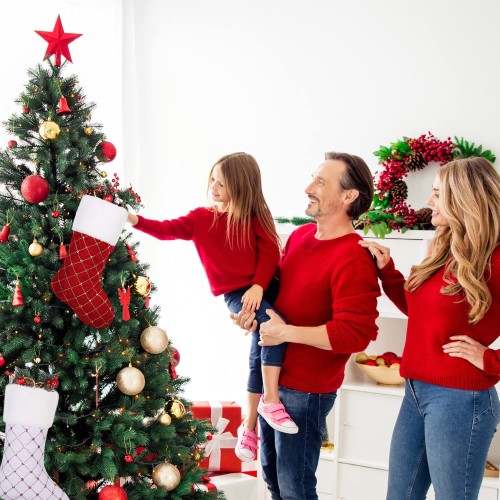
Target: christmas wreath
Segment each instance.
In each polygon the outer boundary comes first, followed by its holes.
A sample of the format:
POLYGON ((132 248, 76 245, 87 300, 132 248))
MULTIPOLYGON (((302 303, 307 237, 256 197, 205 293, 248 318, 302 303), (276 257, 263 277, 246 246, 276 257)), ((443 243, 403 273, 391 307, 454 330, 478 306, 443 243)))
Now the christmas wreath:
MULTIPOLYGON (((408 195, 408 186, 403 179, 411 172, 422 170, 431 162, 438 162, 441 166, 454 159, 477 156, 481 156, 493 163, 497 157, 489 150, 483 151, 483 147, 457 137, 452 141, 449 137, 443 141, 436 138, 433 133, 429 132, 416 138, 405 137, 387 146, 380 146, 379 150, 374 152, 383 168, 375 174, 375 193, 369 210, 360 216, 354 223, 355 227, 359 229, 363 228, 365 235, 371 230, 374 235, 381 238, 395 230, 405 232, 409 229, 433 229, 431 222, 431 208, 421 208, 416 210, 406 203, 408 195)), ((291 223, 295 225, 302 225, 313 220, 309 218, 299 217, 286 218, 278 216, 275 220, 279 223, 291 223)))
POLYGON ((406 203, 408 192, 408 186, 403 179, 411 172, 422 170, 431 162, 438 162, 441 166, 454 159, 476 156, 482 156, 493 163, 496 159, 494 154, 489 150, 483 151, 483 147, 456 137, 454 142, 449 138, 443 141, 436 138, 432 133, 428 132, 415 139, 406 137, 387 146, 381 146, 379 150, 374 152, 383 167, 382 171, 376 173, 375 188, 375 193, 370 209, 354 223, 357 228, 363 227, 365 235, 370 229, 378 237, 382 238, 394 229, 404 232, 410 229, 433 229, 431 222, 431 208, 421 208, 416 210, 406 203))

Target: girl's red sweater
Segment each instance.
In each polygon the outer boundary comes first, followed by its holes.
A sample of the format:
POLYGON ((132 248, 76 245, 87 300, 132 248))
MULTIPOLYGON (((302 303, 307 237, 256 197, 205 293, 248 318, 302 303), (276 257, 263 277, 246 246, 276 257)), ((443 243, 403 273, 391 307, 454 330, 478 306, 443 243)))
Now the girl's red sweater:
POLYGON ((201 207, 193 210, 185 216, 171 220, 157 221, 138 216, 139 223, 132 227, 162 240, 192 240, 195 246, 207 276, 213 295, 218 296, 256 283, 266 289, 277 270, 280 256, 278 244, 269 237, 256 217, 252 218, 252 225, 250 233, 250 241, 243 246, 235 243, 231 249, 226 237, 227 217, 226 213, 219 214, 214 222, 214 211, 205 207, 201 207))
POLYGON ((336 391, 343 382, 345 365, 352 353, 363 351, 377 335, 377 298, 380 294, 376 267, 368 251, 357 244, 361 237, 355 233, 329 240, 319 240, 315 238, 317 224, 307 224, 296 229, 290 236, 284 249, 280 269, 280 290, 274 306, 290 325, 312 327, 326 324, 332 350, 325 350, 301 344, 288 343, 280 377, 280 385, 295 390, 319 394, 336 391))
POLYGON ((475 325, 469 324, 467 315, 469 308, 463 294, 448 296, 441 294, 440 289, 447 284, 443 281, 444 267, 419 286, 416 291, 409 293, 404 290, 405 279, 400 272, 395 269, 392 259, 379 273, 385 293, 408 318, 408 324, 406 340, 400 372, 403 377, 452 388, 471 390, 483 390, 493 386, 500 381, 500 350, 486 349, 484 356, 484 370, 479 369, 464 359, 449 356, 443 352, 442 346, 450 341, 451 335, 467 335, 486 346, 492 344, 499 335, 500 307, 500 247, 492 254, 491 267, 487 284, 492 296, 492 304, 482 319, 475 325))

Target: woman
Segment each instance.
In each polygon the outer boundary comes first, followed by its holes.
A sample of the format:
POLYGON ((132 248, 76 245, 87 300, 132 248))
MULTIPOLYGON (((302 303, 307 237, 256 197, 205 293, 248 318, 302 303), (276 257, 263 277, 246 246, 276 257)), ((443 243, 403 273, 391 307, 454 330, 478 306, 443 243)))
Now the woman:
POLYGON ((427 202, 432 210, 432 224, 437 228, 429 254, 421 264, 413 266, 408 281, 395 269, 388 248, 373 242, 365 241, 359 243, 370 250, 376 259, 383 288, 389 297, 408 317, 408 328, 400 374, 406 378, 406 391, 392 437, 389 468, 388 500, 423 500, 432 481, 437 500, 477 499, 483 476, 488 450, 500 417, 500 405, 495 385, 500 379, 500 351, 488 348, 499 336, 500 299, 500 176, 485 158, 468 158, 453 161, 440 168, 433 184, 432 193, 427 202))

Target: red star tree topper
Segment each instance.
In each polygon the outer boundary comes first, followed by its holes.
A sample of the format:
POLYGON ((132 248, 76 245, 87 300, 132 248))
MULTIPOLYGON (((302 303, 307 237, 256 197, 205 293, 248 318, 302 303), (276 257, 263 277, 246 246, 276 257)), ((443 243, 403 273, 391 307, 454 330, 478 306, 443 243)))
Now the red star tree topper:
POLYGON ((40 31, 35 30, 36 33, 40 35, 43 39, 49 43, 44 58, 45 59, 55 54, 55 66, 61 66, 61 55, 65 57, 68 61, 72 62, 72 61, 68 45, 77 38, 81 36, 81 34, 65 33, 61 22, 60 15, 58 15, 54 28, 52 32, 40 31))

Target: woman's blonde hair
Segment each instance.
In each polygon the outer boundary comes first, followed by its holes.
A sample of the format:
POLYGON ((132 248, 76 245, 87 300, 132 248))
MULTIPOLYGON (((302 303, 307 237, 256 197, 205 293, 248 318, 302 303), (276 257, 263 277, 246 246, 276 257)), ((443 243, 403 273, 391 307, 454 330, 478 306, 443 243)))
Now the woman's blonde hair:
POLYGON ((436 273, 441 267, 445 266, 444 280, 447 284, 441 289, 441 293, 449 296, 462 293, 470 307, 468 315, 470 324, 475 324, 480 321, 491 305, 492 297, 487 285, 488 276, 491 270, 491 257, 500 241, 500 176, 491 163, 482 157, 474 157, 452 161, 439 169, 438 174, 440 181, 439 197, 442 203, 442 215, 448 219, 450 226, 437 228, 430 252, 421 264, 413 266, 405 287, 409 292, 413 292, 426 280, 436 273))
MULTIPOLYGON (((213 166, 209 175, 208 192, 210 188, 210 181, 215 166, 219 164, 224 177, 229 200, 227 208, 227 229, 226 233, 228 242, 231 248, 235 242, 238 247, 245 247, 246 244, 250 244, 250 235, 252 219, 255 215, 267 234, 279 247, 279 240, 272 215, 263 194, 260 169, 254 157, 246 153, 238 152, 221 157, 213 166)), ((215 218, 217 219, 217 207, 214 207, 215 218)))

